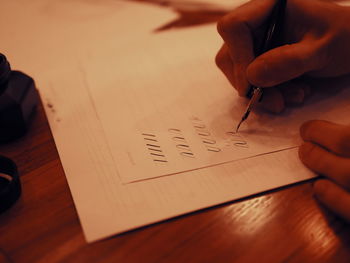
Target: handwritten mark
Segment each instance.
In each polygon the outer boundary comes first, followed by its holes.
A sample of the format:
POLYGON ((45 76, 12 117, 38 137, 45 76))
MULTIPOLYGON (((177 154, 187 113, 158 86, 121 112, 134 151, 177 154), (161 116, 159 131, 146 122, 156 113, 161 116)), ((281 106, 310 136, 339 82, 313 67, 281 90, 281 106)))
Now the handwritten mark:
POLYGON ((154 162, 160 163, 164 163, 168 162, 165 155, 162 150, 160 145, 156 137, 156 135, 148 133, 142 133, 143 137, 143 138, 146 142, 146 145, 151 157, 154 162), (147 143, 150 141, 152 141, 152 143, 147 143))
POLYGON ((168 129, 168 130, 172 136, 172 140, 176 143, 176 147, 179 151, 179 154, 184 157, 189 158, 195 158, 195 156, 190 147, 181 130, 180 129, 172 128, 168 129))
POLYGON ((221 150, 217 145, 217 143, 215 139, 213 139, 211 134, 207 127, 202 120, 196 117, 193 117, 190 119, 195 130, 198 136, 199 136, 207 151, 212 152, 220 152, 221 150))

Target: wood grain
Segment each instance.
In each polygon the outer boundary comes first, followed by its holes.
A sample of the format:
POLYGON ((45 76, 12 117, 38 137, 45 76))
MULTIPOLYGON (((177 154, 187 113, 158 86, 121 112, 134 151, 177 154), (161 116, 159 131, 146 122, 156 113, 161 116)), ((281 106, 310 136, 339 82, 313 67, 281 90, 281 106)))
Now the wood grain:
POLYGON ((15 206, 0 216, 0 262, 153 262, 297 262, 350 262, 350 236, 349 225, 322 208, 312 196, 312 182, 299 184, 201 211, 153 225, 91 244, 86 244, 54 142, 42 106, 40 106, 34 119, 34 123, 26 136, 10 144, 0 146, 0 153, 14 159, 19 167, 23 188, 22 196, 15 206))

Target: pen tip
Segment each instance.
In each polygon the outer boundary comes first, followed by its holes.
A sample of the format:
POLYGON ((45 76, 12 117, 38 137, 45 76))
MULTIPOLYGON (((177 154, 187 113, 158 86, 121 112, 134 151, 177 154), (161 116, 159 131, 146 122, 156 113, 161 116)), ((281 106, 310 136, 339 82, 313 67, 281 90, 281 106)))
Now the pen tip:
POLYGON ((236 133, 237 133, 241 125, 242 121, 240 121, 236 128, 236 133))

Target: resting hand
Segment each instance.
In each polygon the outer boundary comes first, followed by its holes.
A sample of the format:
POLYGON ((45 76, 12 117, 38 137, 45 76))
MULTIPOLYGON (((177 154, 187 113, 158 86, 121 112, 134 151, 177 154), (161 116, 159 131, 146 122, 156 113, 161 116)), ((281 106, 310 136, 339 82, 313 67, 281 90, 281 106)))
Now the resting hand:
POLYGON ((303 124, 300 130, 301 136, 305 142, 299 147, 299 156, 302 162, 310 169, 319 174, 323 175, 327 179, 322 179, 315 182, 314 186, 316 197, 330 209, 346 219, 350 222, 350 126, 345 126, 323 121, 310 121, 303 124))
POLYGON ((218 53, 216 59, 217 64, 231 83, 238 91, 241 96, 245 96, 250 83, 262 87, 275 87, 265 89, 264 98, 261 104, 267 109, 273 112, 279 112, 283 110, 285 105, 301 103, 310 91, 309 86, 299 80, 301 76, 322 77, 333 77, 350 73, 350 25, 349 20, 350 8, 339 6, 329 1, 311 0, 288 0, 285 19, 285 34, 284 45, 264 53, 256 58, 254 54, 254 47, 260 45, 256 42, 263 38, 265 22, 276 0, 253 0, 223 17, 218 23, 218 30, 224 41, 224 45, 218 53))

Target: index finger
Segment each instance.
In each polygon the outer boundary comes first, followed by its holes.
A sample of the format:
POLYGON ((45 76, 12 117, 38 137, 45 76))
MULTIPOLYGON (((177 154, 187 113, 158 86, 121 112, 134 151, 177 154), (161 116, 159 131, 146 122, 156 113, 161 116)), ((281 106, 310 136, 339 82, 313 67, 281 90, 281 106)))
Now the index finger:
POLYGON ((246 76, 246 68, 255 58, 254 53, 253 32, 260 27, 268 16, 276 1, 274 0, 253 0, 239 7, 222 18, 218 23, 217 27, 218 31, 228 48, 229 54, 234 65, 234 72, 232 72, 236 80, 236 88, 241 96, 245 96, 249 86, 246 76))

